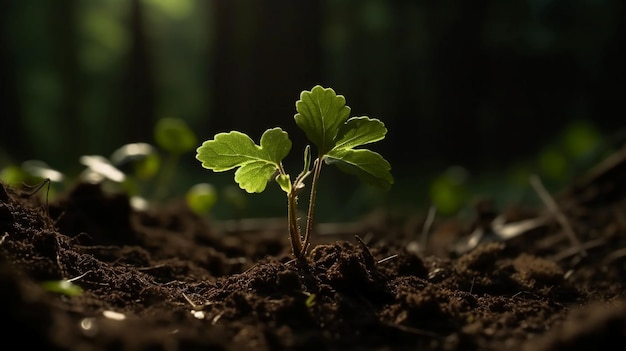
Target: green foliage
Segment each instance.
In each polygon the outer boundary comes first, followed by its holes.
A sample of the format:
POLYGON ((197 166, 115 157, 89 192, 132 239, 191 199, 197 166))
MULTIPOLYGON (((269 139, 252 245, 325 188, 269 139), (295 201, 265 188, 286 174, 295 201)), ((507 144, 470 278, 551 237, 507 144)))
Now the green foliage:
POLYGON ((300 100, 295 104, 298 112, 295 116, 296 123, 305 132, 307 136, 318 148, 319 154, 325 156, 325 161, 329 164, 335 164, 343 171, 357 176, 366 182, 388 189, 393 182, 389 163, 379 154, 370 150, 354 148, 384 139, 387 129, 380 120, 367 117, 353 117, 348 119, 351 109, 345 105, 345 100, 343 96, 337 96, 332 89, 325 89, 320 86, 316 86, 310 91, 302 91, 300 100))
POLYGON ((601 135, 594 125, 587 121, 583 120, 577 120, 566 125, 563 129, 554 139, 554 141, 544 146, 537 156, 536 162, 539 174, 549 182, 564 182, 571 181, 574 176, 578 175, 606 156, 601 155, 607 150, 601 135))
POLYGON ((157 201, 165 199, 169 193, 171 184, 173 184, 180 156, 185 153, 193 150, 197 144, 197 138, 195 134, 183 119, 171 118, 161 118, 156 124, 154 130, 154 136, 156 144, 167 153, 162 164, 157 182, 153 199, 157 201))
POLYGON ((387 189, 393 184, 390 164, 379 154, 370 150, 356 148, 383 139, 387 130, 381 121, 367 117, 348 117, 351 111, 342 95, 336 95, 334 90, 317 85, 311 90, 302 92, 296 106, 295 122, 317 148, 317 158, 312 162, 310 145, 305 148, 303 157, 304 161, 303 170, 293 179, 284 170, 282 161, 290 152, 292 145, 287 133, 280 128, 269 129, 264 132, 258 145, 247 135, 238 131, 216 134, 214 139, 205 141, 197 150, 196 158, 201 162, 202 166, 215 172, 221 172, 236 169, 234 179, 238 185, 249 193, 259 193, 265 190, 268 183, 273 179, 288 196, 288 217, 291 242, 294 256, 304 262, 303 257, 308 247, 317 185, 323 163, 337 165, 340 170, 357 176, 366 182, 387 189), (302 239, 296 214, 297 195, 304 187, 304 180, 313 173, 307 220, 307 226, 302 239))
POLYGON ((566 126, 560 138, 564 150, 570 158, 584 158, 591 154, 600 147, 602 137, 599 131, 589 122, 581 120, 577 120, 572 122, 566 126))
POLYGON ((47 201, 54 199, 58 193, 65 190, 66 180, 66 176, 62 173, 52 168, 44 162, 39 160, 28 160, 23 162, 20 166, 13 164, 7 165, 0 170, 0 181, 8 185, 24 189, 37 188, 41 185, 47 183, 47 187, 46 191, 39 194, 47 201))
POLYGON ((193 212, 199 215, 207 215, 212 209, 217 201, 218 197, 215 188, 212 184, 206 183, 199 183, 191 187, 187 192, 185 196, 185 199, 188 206, 193 212))
POLYGON ((235 174, 235 180, 241 188, 250 193, 259 193, 265 190, 267 184, 272 178, 280 167, 280 163, 289 152, 292 144, 288 137, 287 133, 278 128, 274 128, 266 131, 261 138, 260 145, 256 145, 247 135, 237 131, 217 134, 213 140, 207 141, 198 149, 198 160, 202 161, 202 166, 217 172, 227 171, 239 167, 235 174))
POLYGON ((431 200, 439 213, 443 215, 450 215, 456 213, 468 199, 466 180, 467 182, 467 172, 464 168, 457 166, 453 166, 449 168, 442 174, 434 178, 429 187, 429 193, 431 200))
POLYGON ((0 170, 0 181, 6 184, 13 185, 21 183, 27 176, 24 171, 20 166, 16 165, 8 165, 0 170))
POLYGON ((538 156, 538 164, 541 174, 552 180, 564 180, 567 174, 568 161, 565 156, 564 153, 557 148, 553 146, 547 146, 542 150, 538 156))
POLYGON ((324 154, 334 147, 336 137, 339 131, 339 127, 348 119, 351 109, 345 105, 346 102, 344 96, 336 96, 334 91, 330 89, 324 89, 320 86, 316 86, 310 91, 305 91, 301 93, 300 100, 296 102, 296 108, 298 112, 295 116, 296 124, 305 132, 307 136, 319 149, 320 153, 324 154))
POLYGON ((177 118, 162 118, 156 124, 154 132, 154 137, 156 142, 159 147, 168 152, 175 154, 181 154, 185 152, 193 150, 196 146, 197 142, 197 137, 185 122, 184 120, 177 118))
MULTIPOLYGON (((337 96, 333 90, 316 86, 310 91, 302 91, 301 98, 296 104, 297 113, 294 118, 297 124, 318 148, 318 159, 330 164, 336 164, 341 170, 358 176, 368 182, 388 189, 393 182, 389 163, 379 154, 370 150, 354 148, 383 139, 387 130, 381 121, 367 117, 354 117, 347 120, 350 111, 343 96, 337 96)), ((268 129, 262 136, 260 145, 256 145, 248 135, 237 131, 217 134, 213 140, 205 141, 197 151, 197 159, 201 161, 203 167, 218 172, 226 171, 239 167, 235 174, 235 180, 241 188, 251 193, 261 193, 277 172, 281 173, 281 161, 288 155, 292 144, 286 132, 279 128, 268 129)), ((289 178, 287 174, 279 174, 278 182, 287 193, 290 187, 285 183, 289 178)))
POLYGON ((68 296, 72 297, 76 296, 80 296, 83 292, 81 288, 77 285, 68 280, 59 280, 55 281, 46 281, 41 283, 41 287, 45 290, 51 292, 68 296))
MULTIPOLYGON (((83 180, 102 183, 109 189, 116 191, 122 190, 131 196, 131 202, 137 209, 143 209, 149 204, 148 199, 153 203, 165 199, 169 192, 178 166, 178 161, 181 155, 192 150, 196 146, 197 138, 184 120, 175 118, 161 118, 154 127, 154 137, 158 148, 150 144, 142 142, 125 144, 114 151, 109 158, 99 155, 84 155, 80 157, 80 161, 86 168, 82 175, 83 180)), ((203 183, 191 187, 185 195, 185 199, 190 209, 196 213, 202 215, 207 215, 217 202, 217 195, 211 184, 203 183)))
POLYGON ((313 307, 315 305, 316 301, 316 294, 309 294, 306 299, 305 302, 306 307, 309 308, 313 307))
POLYGON ((148 180, 154 178, 157 174, 161 166, 161 158, 155 147, 147 143, 129 143, 120 147, 113 152, 110 158, 111 163, 117 167, 124 167, 129 165, 134 176, 141 180, 148 180))

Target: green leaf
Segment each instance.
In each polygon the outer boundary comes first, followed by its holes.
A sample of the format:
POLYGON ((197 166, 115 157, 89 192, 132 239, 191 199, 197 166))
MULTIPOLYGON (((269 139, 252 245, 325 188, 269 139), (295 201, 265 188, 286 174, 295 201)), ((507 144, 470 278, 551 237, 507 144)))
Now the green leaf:
POLYGON ((341 127, 338 133, 335 148, 352 148, 384 139, 387 132, 385 125, 380 120, 367 117, 352 117, 341 127))
POLYGON ((385 189, 389 189, 394 181, 390 172, 391 166, 381 155, 373 151, 365 149, 332 149, 326 156, 325 163, 334 164, 341 170, 347 173, 355 175, 365 182, 385 189))
POLYGON ((194 185, 189 189, 185 195, 186 204, 193 212, 199 215, 205 215, 209 213, 214 206, 218 199, 218 196, 214 186, 208 183, 199 183, 194 185))
POLYGON ((176 118, 162 118, 156 123, 154 134, 155 140, 158 146, 167 151, 176 154, 180 154, 192 150, 197 143, 197 138, 193 131, 187 125, 184 120, 176 118))
POLYGON ((304 131, 308 138, 318 147, 320 155, 324 155, 335 146, 335 140, 340 127, 343 125, 348 118, 351 110, 346 104, 345 98, 341 95, 337 95, 333 89, 329 88, 324 88, 318 85, 310 91, 303 91, 300 96, 300 100, 296 101, 296 109, 298 113, 294 117, 297 125, 304 131))
POLYGON ((205 141, 197 150, 196 158, 201 161, 203 167, 218 172, 227 171, 239 167, 235 173, 235 180, 241 188, 250 193, 260 193, 265 189, 268 182, 273 179, 275 174, 279 168, 281 162, 289 153, 292 144, 286 132, 279 128, 274 128, 265 131, 261 138, 260 145, 256 145, 248 135, 237 131, 232 131, 228 133, 219 133, 211 140, 205 141))
POLYGON ((59 280, 57 281, 45 281, 41 283, 41 287, 45 290, 51 292, 73 297, 74 296, 78 296, 82 294, 82 289, 77 285, 68 280, 59 280))
POLYGON ((292 189, 292 185, 290 180, 290 176, 285 174, 278 174, 275 179, 276 181, 284 192, 288 194, 290 193, 292 189))

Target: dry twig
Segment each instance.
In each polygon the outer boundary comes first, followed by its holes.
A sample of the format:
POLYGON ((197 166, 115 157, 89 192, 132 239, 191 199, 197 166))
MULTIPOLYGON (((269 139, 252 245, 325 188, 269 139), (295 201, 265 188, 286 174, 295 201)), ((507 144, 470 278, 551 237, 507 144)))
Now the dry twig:
POLYGON ((538 176, 533 174, 529 180, 535 191, 536 191, 540 198, 548 209, 555 217, 570 240, 573 246, 575 246, 581 256, 586 256, 587 254, 580 241, 576 235, 569 221, 558 206, 556 202, 546 189, 538 176))

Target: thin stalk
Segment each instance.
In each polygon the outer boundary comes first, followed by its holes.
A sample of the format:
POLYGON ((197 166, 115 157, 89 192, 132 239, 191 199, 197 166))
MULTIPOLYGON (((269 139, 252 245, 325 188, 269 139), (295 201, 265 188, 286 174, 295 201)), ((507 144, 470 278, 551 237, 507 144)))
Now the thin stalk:
MULTIPOLYGON (((302 244, 304 250, 308 249, 313 223, 314 211, 318 180, 321 172, 322 164, 322 158, 318 157, 315 162, 313 178, 311 186, 310 198, 309 203, 306 226, 304 237, 302 244)), ((304 255, 304 251, 300 254, 304 255)))
POLYGON ((578 249, 580 255, 584 257, 587 253, 581 242, 576 235, 570 223, 565 215, 561 210, 554 199, 546 189, 538 176, 533 174, 530 178, 530 181, 535 190, 548 209, 555 217, 568 237, 572 245, 578 249))
MULTIPOLYGON (((296 188, 294 185, 287 194, 288 202, 288 220, 289 236, 292 249, 294 257, 300 258, 302 251, 303 251, 302 244, 301 234, 299 229, 297 215, 297 193, 296 188)), ((278 170, 281 175, 286 175, 286 173, 281 162, 281 164, 278 164, 278 170)))
POLYGON ((153 199, 157 201, 161 201, 165 199, 168 195, 169 188, 171 185, 175 175, 176 167, 180 155, 175 153, 171 153, 167 155, 161 168, 161 172, 158 177, 153 199))
POLYGON ((290 240, 294 257, 300 259, 302 256, 303 248, 301 236, 298 224, 297 213, 297 197, 295 191, 290 191, 288 195, 288 212, 289 232, 290 240))

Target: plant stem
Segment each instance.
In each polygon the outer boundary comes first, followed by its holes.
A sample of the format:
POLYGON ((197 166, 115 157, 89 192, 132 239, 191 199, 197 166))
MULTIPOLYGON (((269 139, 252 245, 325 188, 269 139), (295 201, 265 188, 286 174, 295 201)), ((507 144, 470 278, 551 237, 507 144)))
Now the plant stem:
POLYGON ((172 183, 175 173, 179 157, 179 154, 171 153, 166 156, 162 167, 161 172, 158 177, 153 199, 158 202, 164 200, 168 195, 168 190, 172 183))
POLYGON ((303 250, 302 241, 300 232, 298 224, 297 213, 297 197, 296 192, 292 190, 288 194, 288 221, 290 241, 292 246, 293 256, 299 259, 303 256, 302 254, 303 250))
MULTIPOLYGON (((302 242, 301 235, 298 224, 297 211, 297 186, 292 186, 290 190, 287 194, 288 202, 288 221, 289 235, 291 246, 292 246, 293 256, 300 260, 302 255, 301 254, 303 250, 302 246, 302 242)), ((280 175, 286 175, 286 173, 281 162, 277 166, 280 175)))
MULTIPOLYGON (((322 157, 318 157, 315 161, 313 178, 311 186, 309 205, 307 216, 306 228, 305 231, 304 238, 302 242, 303 251, 306 251, 309 245, 310 238, 310 234, 312 230, 314 213, 315 202, 317 189, 318 181, 321 171, 323 160, 322 162, 322 157)), ((301 253, 304 255, 304 252, 301 253)))

